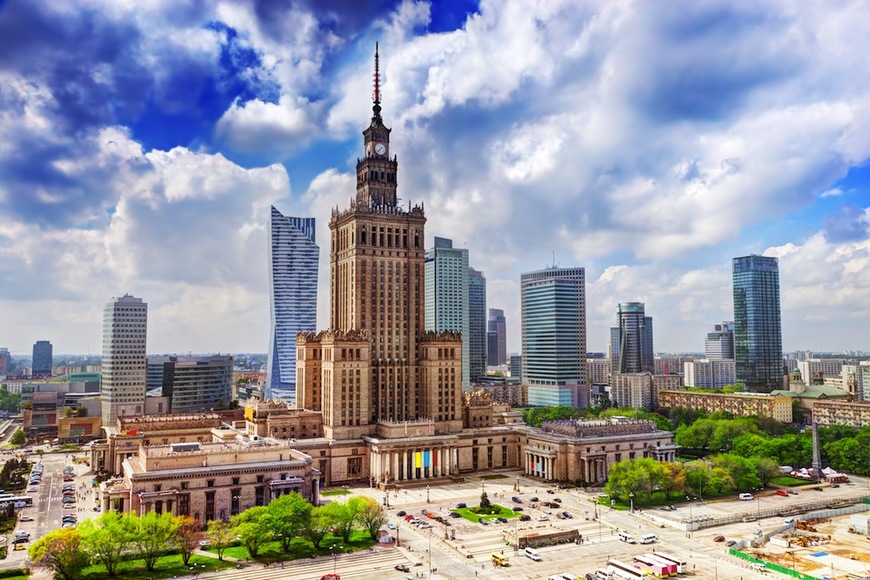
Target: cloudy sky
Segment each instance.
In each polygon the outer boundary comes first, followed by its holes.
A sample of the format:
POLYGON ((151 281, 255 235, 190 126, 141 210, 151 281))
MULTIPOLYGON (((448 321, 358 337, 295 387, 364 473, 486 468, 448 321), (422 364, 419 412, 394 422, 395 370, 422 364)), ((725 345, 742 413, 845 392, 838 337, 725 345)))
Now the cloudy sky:
POLYGON ((128 292, 149 302, 149 352, 266 352, 269 316, 265 225, 270 204, 289 215, 316 217, 322 255, 319 328, 327 326, 328 283, 326 266, 329 208, 346 205, 354 193, 354 161, 362 154, 361 133, 370 119, 374 43, 380 41, 383 112, 399 162, 400 197, 427 206, 427 246, 436 234, 470 250, 472 265, 487 276, 489 305, 507 311, 509 350, 520 350, 519 274, 555 264, 586 267, 589 349, 602 351, 619 301, 643 301, 654 320, 657 351, 702 351, 704 333, 714 322, 732 319, 730 258, 757 252, 780 257, 784 349, 870 350, 870 3, 775 0, 676 2, 629 1, 485 0, 478 2, 359 0, 237 1, 177 0, 0 0, 0 345, 24 354, 38 338, 52 340, 56 353, 99 353, 103 304, 128 292))

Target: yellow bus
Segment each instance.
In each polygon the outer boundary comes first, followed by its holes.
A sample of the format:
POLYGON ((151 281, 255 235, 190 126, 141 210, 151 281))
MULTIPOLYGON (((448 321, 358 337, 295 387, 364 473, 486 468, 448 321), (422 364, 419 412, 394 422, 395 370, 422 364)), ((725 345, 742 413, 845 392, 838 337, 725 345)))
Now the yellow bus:
POLYGON ((498 553, 492 553, 491 556, 492 563, 497 566, 510 566, 508 557, 502 554, 498 553))

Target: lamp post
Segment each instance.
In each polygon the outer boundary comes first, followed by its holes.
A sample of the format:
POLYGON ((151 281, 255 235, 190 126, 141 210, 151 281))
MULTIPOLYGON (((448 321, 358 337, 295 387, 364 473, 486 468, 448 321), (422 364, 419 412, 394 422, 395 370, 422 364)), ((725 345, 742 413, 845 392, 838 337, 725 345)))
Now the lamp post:
POLYGON ((629 493, 630 503, 630 513, 633 513, 634 509, 633 504, 634 493, 632 492, 629 493))
POLYGON ((426 489, 426 502, 429 503, 430 503, 430 486, 431 485, 427 484, 426 489))
POLYGON ((428 535, 428 547, 427 551, 428 561, 428 575, 430 580, 431 580, 432 570, 432 563, 431 540, 432 535, 430 527, 428 535))
POLYGON ((514 549, 514 554, 516 555, 518 551, 518 523, 519 519, 515 518, 514 520, 515 524, 515 528, 514 549))
POLYGON ((693 505, 691 502, 691 498, 689 496, 685 496, 689 506, 690 514, 689 521, 687 525, 687 535, 690 539, 692 537, 693 509, 692 511, 693 505))
POLYGON ((517 476, 516 477, 515 491, 518 493, 520 493, 520 478, 521 477, 517 476))
POLYGON ((759 490, 755 490, 755 497, 757 505, 757 520, 760 520, 760 503, 759 490))
POLYGON ((337 554, 339 552, 334 549, 337 548, 340 550, 344 547, 340 545, 333 545, 331 548, 333 549, 334 561, 333 575, 337 574, 336 573, 337 559, 337 554))

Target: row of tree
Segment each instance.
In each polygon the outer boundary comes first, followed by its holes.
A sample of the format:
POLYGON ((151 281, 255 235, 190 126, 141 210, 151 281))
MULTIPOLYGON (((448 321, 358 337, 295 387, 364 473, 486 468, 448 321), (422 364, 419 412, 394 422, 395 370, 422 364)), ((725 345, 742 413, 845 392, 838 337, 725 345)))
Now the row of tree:
POLYGON ((51 569, 56 577, 66 580, 76 580, 91 562, 100 562, 109 576, 115 576, 120 562, 126 559, 142 559, 148 571, 153 570, 158 558, 171 551, 178 552, 185 566, 205 538, 222 560, 226 548, 239 542, 245 547, 252 558, 256 558, 264 544, 278 540, 284 553, 289 552, 293 538, 305 538, 317 548, 329 532, 348 542, 353 531, 362 527, 374 539, 387 518, 381 505, 371 498, 355 497, 344 503, 335 502, 315 507, 295 492, 275 498, 268 506, 253 507, 233 517, 230 521, 212 520, 206 526, 189 516, 178 516, 148 512, 144 514, 109 512, 94 520, 85 520, 76 528, 65 528, 49 533, 31 546, 30 556, 35 565, 51 569))
POLYGON ((728 453, 684 463, 670 462, 660 462, 648 457, 622 461, 615 464, 609 469, 605 490, 611 497, 618 498, 627 504, 633 497, 638 504, 651 503, 656 492, 662 492, 665 500, 690 494, 703 498, 705 493, 709 495, 722 495, 726 493, 764 488, 772 478, 781 474, 780 466, 772 459, 765 457, 743 457, 734 453, 728 453))
MULTIPOLYGON (((769 457, 782 465, 797 467, 809 467, 812 462, 812 431, 808 429, 802 430, 766 419, 751 418, 732 418, 724 414, 714 414, 707 418, 702 418, 689 425, 678 427, 674 441, 684 449, 695 450, 704 455, 724 451, 732 451, 744 457, 769 457)), ((865 426, 860 429, 850 426, 837 425, 819 428, 820 451, 822 463, 837 470, 860 475, 870 475, 870 426, 865 426)))
POLYGON ((334 501, 322 506, 313 506, 295 492, 275 499, 267 506, 253 507, 233 517, 229 523, 217 521, 209 522, 207 533, 210 542, 221 558, 228 539, 238 537, 252 557, 257 557, 262 546, 268 542, 279 541, 283 552, 289 553, 292 539, 301 538, 310 541, 314 548, 319 549, 324 538, 330 533, 341 538, 346 544, 354 530, 364 529, 374 541, 377 537, 377 533, 387 520, 386 512, 376 500, 366 497, 353 497, 343 503, 334 501))

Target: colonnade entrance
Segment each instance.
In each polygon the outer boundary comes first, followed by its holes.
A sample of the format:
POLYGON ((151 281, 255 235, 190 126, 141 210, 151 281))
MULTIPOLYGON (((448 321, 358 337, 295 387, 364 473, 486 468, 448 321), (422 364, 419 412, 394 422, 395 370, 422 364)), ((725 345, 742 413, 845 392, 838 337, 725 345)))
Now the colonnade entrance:
POLYGON ((458 449, 450 447, 423 447, 421 448, 390 449, 382 450, 372 449, 370 458, 371 464, 371 477, 375 483, 386 483, 396 481, 411 481, 445 477, 458 472, 458 449))

